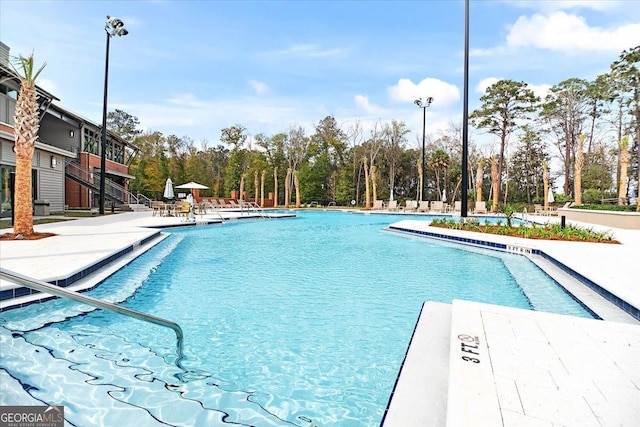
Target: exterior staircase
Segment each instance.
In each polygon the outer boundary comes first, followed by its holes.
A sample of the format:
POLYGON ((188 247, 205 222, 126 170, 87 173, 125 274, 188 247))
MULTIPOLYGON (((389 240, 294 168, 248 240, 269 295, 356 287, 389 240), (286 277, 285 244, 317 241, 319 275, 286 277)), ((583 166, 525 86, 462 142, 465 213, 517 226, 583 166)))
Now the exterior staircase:
MULTIPOLYGON (((150 210, 150 199, 141 194, 135 195, 120 185, 105 177, 105 200, 108 200, 114 204, 114 211, 129 211, 150 210)), ((77 183, 91 190, 96 194, 100 195, 100 176, 84 168, 75 161, 67 161, 65 165, 65 176, 77 183)))

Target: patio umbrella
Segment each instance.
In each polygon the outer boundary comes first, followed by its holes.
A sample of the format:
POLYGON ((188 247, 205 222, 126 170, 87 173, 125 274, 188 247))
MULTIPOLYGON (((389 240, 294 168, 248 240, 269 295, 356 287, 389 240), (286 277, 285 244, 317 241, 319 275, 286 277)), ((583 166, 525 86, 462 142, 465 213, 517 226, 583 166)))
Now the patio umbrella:
POLYGON ((548 195, 548 202, 550 203, 554 203, 554 195, 552 190, 550 189, 549 188, 548 195))
POLYGON ((444 188, 442 191, 442 195, 441 200, 442 202, 446 202, 447 200, 446 191, 444 188))
POLYGON ((178 186, 176 186, 176 188, 181 189, 189 189, 191 190, 191 194, 194 195, 194 190, 206 189, 210 188, 204 185, 192 181, 178 186))
POLYGON ((163 197, 167 199, 172 199, 175 197, 173 188, 173 184, 171 178, 167 178, 164 191, 163 197))
POLYGON ((206 189, 210 188, 206 186, 192 181, 178 186, 176 186, 176 188, 181 189, 206 189))

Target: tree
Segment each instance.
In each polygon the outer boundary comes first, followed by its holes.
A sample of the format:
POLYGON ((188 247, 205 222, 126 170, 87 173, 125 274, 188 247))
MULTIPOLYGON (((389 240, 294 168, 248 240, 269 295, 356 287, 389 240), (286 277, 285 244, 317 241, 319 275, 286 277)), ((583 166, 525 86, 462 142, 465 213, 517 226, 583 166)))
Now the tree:
POLYGON ((638 183, 637 211, 640 211, 640 45, 631 49, 622 51, 619 60, 614 62, 611 66, 612 73, 622 84, 623 90, 620 91, 620 96, 624 98, 624 104, 629 110, 634 118, 633 126, 635 131, 636 144, 635 142, 637 156, 636 163, 638 171, 637 181, 638 183))
POLYGON ((550 128, 557 136, 556 145, 563 160, 565 180, 564 185, 564 194, 568 196, 572 193, 572 171, 575 159, 575 149, 578 136, 583 132, 583 127, 592 110, 589 103, 588 91, 589 83, 582 79, 570 78, 552 87, 542 108, 541 117, 546 121, 550 128))
POLYGON ((608 198, 612 198, 616 196, 615 189, 615 181, 613 180, 615 164, 615 151, 603 144, 595 145, 588 157, 588 162, 585 161, 585 167, 583 170, 581 180, 581 186, 586 189, 583 195, 583 201, 586 200, 587 191, 595 191, 598 195, 598 199, 608 198))
POLYGON ((627 171, 630 158, 630 154, 628 148, 628 138, 625 136, 622 140, 620 150, 620 169, 618 199, 618 204, 621 205, 625 204, 627 193, 627 171))
POLYGON ((580 134, 577 138, 578 142, 576 151, 574 168, 575 168, 574 182, 575 204, 580 206, 582 203, 582 172, 584 165, 584 142, 585 138, 584 134, 580 134))
POLYGON ((33 55, 27 57, 19 56, 15 61, 14 69, 20 81, 20 89, 15 109, 14 127, 15 133, 16 166, 15 187, 14 224, 14 235, 28 237, 34 235, 32 208, 32 160, 39 129, 39 111, 37 102, 36 81, 46 64, 45 62, 36 72, 33 55))
POLYGON ((166 154, 166 139, 161 132, 151 132, 151 131, 136 137, 136 144, 139 150, 139 154, 131 163, 129 171, 137 179, 131 180, 130 186, 131 190, 155 199, 161 196, 163 191, 166 178, 170 176, 169 167, 169 160, 166 154))
POLYGON ((323 191, 322 199, 327 199, 332 201, 336 199, 337 179, 338 171, 345 166, 345 160, 347 148, 347 138, 333 116, 327 116, 315 126, 315 132, 311 137, 309 148, 309 160, 312 164, 313 171, 308 171, 307 175, 316 177, 323 176, 323 182, 318 182, 308 183, 304 185, 311 185, 316 188, 320 187, 323 191))
POLYGON ((544 200, 544 209, 547 213, 549 209, 549 199, 548 195, 549 189, 549 179, 548 166, 547 162, 543 162, 543 180, 544 190, 543 194, 544 200))
POLYGON ((549 156, 546 151, 546 146, 542 138, 541 133, 526 125, 523 133, 511 159, 511 166, 510 181, 513 185, 513 194, 512 199, 529 203, 538 203, 543 199, 542 164, 549 161, 549 156))
POLYGON ((142 130, 139 127, 140 123, 138 118, 122 110, 116 109, 117 110, 107 113, 107 129, 112 132, 116 133, 121 138, 128 142, 132 142, 137 137, 142 134, 142 130))
POLYGON ((476 177, 476 185, 475 202, 483 201, 482 193, 483 181, 483 171, 484 159, 479 157, 477 164, 476 177))
POLYGON ((385 126, 386 143, 384 147, 384 154, 389 166, 389 182, 390 200, 394 200, 394 192, 396 172, 396 168, 406 144, 406 135, 410 132, 405 123, 392 120, 391 124, 385 126))
POLYGON ((436 183, 437 199, 441 193, 440 180, 440 176, 444 177, 443 184, 446 192, 446 171, 449 167, 450 157, 443 149, 438 149, 430 155, 428 162, 428 165, 433 168, 436 174, 436 183))
POLYGON ((491 172, 492 194, 492 211, 497 213, 497 209, 499 201, 499 188, 500 190, 499 181, 499 174, 498 169, 499 171, 498 163, 496 160, 495 156, 491 156, 491 172))
POLYGON ((367 165, 365 165, 365 177, 370 178, 370 195, 374 201, 377 199, 377 179, 376 170, 377 170, 375 161, 383 145, 384 140, 383 137, 383 129, 379 122, 376 122, 373 128, 370 132, 371 135, 369 139, 363 146, 367 154, 368 166, 368 174, 367 171, 367 165))
POLYGON ((363 163, 359 161, 362 157, 361 148, 363 140, 363 130, 360 121, 356 121, 348 130, 348 140, 352 142, 351 155, 353 165, 353 169, 352 173, 354 190, 352 194, 353 200, 360 201, 360 178, 362 174, 363 163))
POLYGON ((289 167, 285 184, 286 189, 285 198, 285 207, 288 207, 288 200, 290 200, 290 192, 293 184, 296 194, 296 207, 300 208, 300 192, 298 174, 299 167, 306 156, 310 140, 305 134, 304 129, 299 126, 296 128, 291 128, 289 131, 284 150, 287 158, 289 167))
POLYGON ((534 104, 539 100, 529 88, 527 83, 510 80, 500 80, 489 87, 484 95, 480 99, 483 105, 471 114, 470 119, 475 127, 486 129, 490 133, 500 138, 500 151, 497 163, 497 194, 494 194, 494 200, 499 200, 501 191, 505 152, 509 137, 516 129, 519 121, 525 119, 528 113, 533 112, 535 108, 534 104))
POLYGON ((366 210, 370 210, 371 208, 370 194, 369 173, 368 159, 365 155, 362 160, 364 166, 365 180, 365 200, 364 209, 366 210))
POLYGON ((210 167, 211 168, 210 172, 212 184, 212 195, 215 197, 220 197, 221 191, 224 187, 224 172, 227 166, 229 158, 229 150, 219 143, 216 147, 212 147, 205 150, 208 154, 210 167))
POLYGON ((222 129, 220 139, 222 143, 229 145, 234 149, 239 149, 243 148, 244 144, 247 140, 248 136, 246 132, 246 128, 241 125, 237 124, 231 126, 227 128, 222 129))
MULTIPOLYGON (((248 166, 248 153, 243 147, 245 142, 248 137, 246 133, 246 129, 241 125, 236 124, 228 128, 222 129, 221 134, 220 141, 232 147, 225 173, 226 178, 225 183, 225 190, 227 195, 234 191, 238 190, 237 186, 240 181, 244 185, 243 179, 248 166)), ((238 197, 242 197, 241 192, 238 197)))

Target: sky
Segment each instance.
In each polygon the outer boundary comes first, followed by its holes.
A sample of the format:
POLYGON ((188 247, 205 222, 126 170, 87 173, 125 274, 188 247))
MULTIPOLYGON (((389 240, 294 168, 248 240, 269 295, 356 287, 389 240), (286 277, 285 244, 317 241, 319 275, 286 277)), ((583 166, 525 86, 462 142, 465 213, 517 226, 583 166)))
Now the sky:
MULTIPOLYGON (((315 124, 331 114, 345 131, 358 122, 368 130, 378 121, 403 120, 411 131, 408 145, 418 147, 422 136, 422 111, 412 101, 433 96, 433 104, 427 109, 426 134, 431 139, 455 124, 460 125, 463 112, 464 4, 462 0, 370 1, 227 1, 187 0, 72 1, 2 0, 0 4, 0 40, 10 47, 12 56, 34 54, 36 64, 47 63, 38 84, 58 97, 61 106, 98 124, 102 121, 106 41, 105 24, 107 14, 121 19, 130 34, 110 39, 108 110, 121 109, 139 118, 142 129, 187 137, 197 144, 219 145, 221 129, 241 123, 250 135, 263 133, 269 136, 302 125, 311 135, 315 124)), ((479 99, 488 85, 502 78, 527 82, 541 96, 553 85, 573 76, 589 80, 607 71, 623 50, 640 45, 640 0, 578 0, 574 1, 470 0, 469 112, 480 106, 479 99)), ((496 144, 480 131, 470 128, 470 139, 485 140, 489 151, 496 144)))

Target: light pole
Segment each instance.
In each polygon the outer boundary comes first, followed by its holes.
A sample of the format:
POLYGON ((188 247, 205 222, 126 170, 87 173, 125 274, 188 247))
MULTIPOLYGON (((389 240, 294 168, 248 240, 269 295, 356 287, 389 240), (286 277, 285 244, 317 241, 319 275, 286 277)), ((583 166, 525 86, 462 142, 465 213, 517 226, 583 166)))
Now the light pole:
POLYGON ((420 201, 424 200, 424 196, 426 192, 426 170, 425 147, 426 125, 426 109, 430 106, 433 101, 433 97, 428 97, 423 104, 422 97, 414 101, 414 102, 418 107, 423 109, 423 123, 422 146, 422 162, 421 166, 422 170, 422 185, 421 192, 420 201))
POLYGON ((466 218, 468 214, 468 165, 468 106, 469 102, 468 98, 469 50, 469 0, 465 0, 465 22, 464 65, 464 85, 463 118, 462 141, 462 184, 461 193, 461 217, 466 218))
POLYGON ((104 215, 105 199, 106 162, 107 132, 106 124, 107 118, 107 105, 108 83, 109 54, 110 38, 113 36, 124 36, 128 34, 128 31, 124 28, 124 24, 120 19, 107 15, 107 20, 105 26, 106 38, 106 50, 105 73, 103 108, 102 133, 101 150, 101 161, 99 207, 99 214, 104 215))

